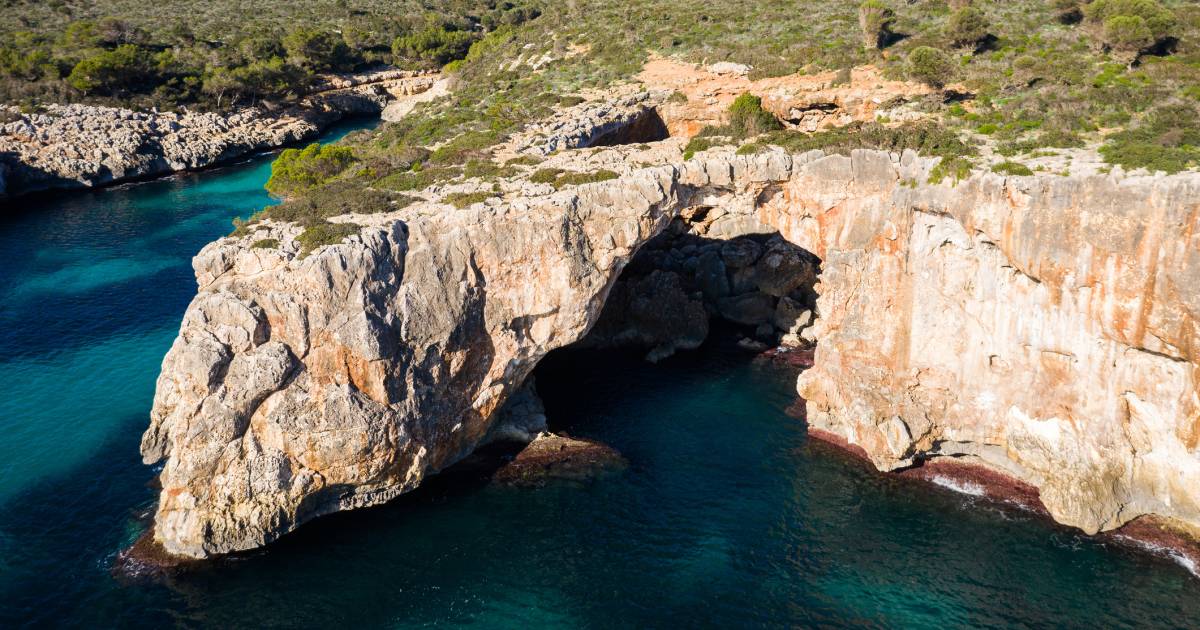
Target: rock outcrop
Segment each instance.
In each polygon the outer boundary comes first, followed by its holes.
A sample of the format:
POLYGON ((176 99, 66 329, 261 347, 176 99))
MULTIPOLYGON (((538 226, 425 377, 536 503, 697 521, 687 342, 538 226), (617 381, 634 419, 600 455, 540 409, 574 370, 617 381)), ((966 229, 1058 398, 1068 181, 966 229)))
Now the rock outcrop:
POLYGON ((39 113, 21 114, 17 120, 0 126, 0 198, 48 189, 93 187, 180 171, 199 169, 260 150, 282 146, 314 138, 324 127, 346 115, 379 113, 388 103, 416 96, 434 86, 438 75, 393 70, 328 78, 296 106, 275 112, 259 106, 228 113, 168 112, 136 112, 124 109, 74 104, 49 106, 39 113))
MULTIPOLYGON (((850 157, 768 152, 745 157, 712 150, 688 162, 634 170, 621 178, 534 198, 508 198, 457 210, 429 201, 386 216, 352 217, 365 227, 355 236, 301 258, 294 226, 266 223, 253 236, 211 243, 194 260, 199 289, 164 365, 142 451, 147 463, 165 460, 154 536, 171 553, 199 557, 259 546, 321 514, 387 501, 468 453, 487 437, 499 408, 547 352, 582 338, 593 327, 617 278, 637 250, 680 216, 705 215, 709 239, 776 231, 823 260, 818 286, 815 366, 800 377, 810 425, 859 445, 882 470, 896 469, 930 457, 954 457, 979 463, 1041 488, 1041 499, 1055 518, 1088 531, 1114 528, 1144 513, 1200 526, 1198 355, 1200 292, 1200 178, 1192 174, 1169 177, 1004 177, 981 173, 957 184, 925 185, 932 160, 859 150, 850 157), (253 249, 249 243, 265 237, 279 240, 280 249, 253 249)), ((771 260, 770 275, 749 277, 777 298, 796 283, 787 259, 771 260)), ((766 256, 734 247, 720 256, 728 264, 766 256)), ((768 314, 763 305, 730 303, 731 312, 768 314)))
POLYGON ((548 351, 579 339, 594 323, 609 288, 638 246, 662 230, 678 202, 671 168, 646 171, 617 188, 596 184, 568 193, 499 206, 478 205, 459 211, 417 206, 337 246, 326 247, 305 258, 298 257, 291 225, 266 228, 283 243, 282 250, 251 249, 245 240, 224 239, 206 247, 193 261, 201 291, 187 311, 178 339, 166 357, 142 451, 147 463, 165 459, 154 535, 170 553, 194 557, 257 547, 322 513, 381 503, 417 486, 426 475, 445 468, 471 452, 488 435, 496 411, 548 351))
POLYGON ((604 473, 625 468, 627 461, 614 449, 602 443, 543 432, 530 441, 512 460, 496 471, 492 478, 495 483, 519 487, 539 487, 551 481, 585 481, 604 473))

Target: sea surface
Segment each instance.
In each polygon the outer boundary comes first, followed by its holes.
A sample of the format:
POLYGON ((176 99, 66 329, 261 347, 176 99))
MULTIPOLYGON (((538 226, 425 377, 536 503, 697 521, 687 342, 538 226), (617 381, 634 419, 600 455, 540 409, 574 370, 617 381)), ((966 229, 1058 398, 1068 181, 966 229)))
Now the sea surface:
MULTIPOLYGON (((153 468, 141 465, 138 450, 160 364, 195 288, 189 260, 206 242, 229 232, 231 220, 272 202, 263 190, 270 155, 225 168, 111 189, 23 198, 0 209, 0 627, 410 627, 465 624, 482 628, 607 627, 1183 627, 1200 625, 1200 580, 1171 559, 1104 544, 1013 508, 985 503, 967 494, 875 473, 861 462, 806 437, 804 425, 783 412, 794 400, 794 375, 716 342, 653 366, 625 353, 559 352, 538 369, 538 385, 555 428, 612 444, 631 461, 628 470, 583 483, 554 483, 538 489, 501 488, 450 475, 386 506, 319 519, 261 551, 166 579, 114 575, 114 557, 141 533, 154 503, 153 468)), ((327 133, 327 142, 368 123, 358 120, 327 133)))

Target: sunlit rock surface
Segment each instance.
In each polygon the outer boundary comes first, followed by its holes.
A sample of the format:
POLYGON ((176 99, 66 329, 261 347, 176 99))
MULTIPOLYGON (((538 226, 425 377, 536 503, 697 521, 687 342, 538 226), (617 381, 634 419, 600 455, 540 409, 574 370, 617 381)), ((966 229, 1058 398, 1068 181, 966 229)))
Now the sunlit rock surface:
MULTIPOLYGON (((457 210, 433 200, 363 222, 360 234, 301 259, 294 226, 268 224, 252 237, 223 239, 206 247, 194 261, 200 290, 165 361, 142 453, 147 462, 165 460, 154 536, 171 553, 199 557, 260 546, 318 515, 387 501, 461 458, 486 439, 499 407, 547 352, 582 338, 596 322, 612 286, 635 252, 678 216, 704 216, 699 232, 715 240, 773 231, 823 259, 816 324, 802 333, 819 341, 815 367, 802 375, 798 390, 808 401, 808 422, 863 447, 881 470, 906 466, 923 457, 959 455, 1032 483, 1055 518, 1088 531, 1110 529, 1147 512, 1198 525, 1196 349, 1200 270, 1200 177, 1184 175, 1164 178, 975 176, 956 185, 925 183, 933 161, 862 150, 849 157, 771 152, 746 157, 713 150, 687 162, 631 170, 619 179, 543 195, 511 196, 457 210), (253 249, 250 242, 266 237, 280 240, 279 249, 253 249)), ((776 261, 767 285, 782 295, 791 285, 776 261)), ((797 313, 763 315, 794 322, 797 313)))

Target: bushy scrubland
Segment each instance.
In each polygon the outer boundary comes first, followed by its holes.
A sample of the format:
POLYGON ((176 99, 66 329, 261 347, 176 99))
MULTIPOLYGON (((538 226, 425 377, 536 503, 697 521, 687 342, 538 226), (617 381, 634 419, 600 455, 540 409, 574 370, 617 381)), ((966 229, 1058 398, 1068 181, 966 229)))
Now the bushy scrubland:
POLYGON ((307 92, 321 73, 347 72, 381 64, 417 69, 436 67, 465 55, 469 46, 490 31, 526 21, 539 12, 531 3, 488 0, 463 0, 429 3, 412 0, 301 0, 245 3, 232 0, 160 0, 149 2, 126 0, 0 0, 0 101, 33 107, 46 102, 82 101, 138 107, 176 107, 220 108, 266 101, 279 103, 307 92))

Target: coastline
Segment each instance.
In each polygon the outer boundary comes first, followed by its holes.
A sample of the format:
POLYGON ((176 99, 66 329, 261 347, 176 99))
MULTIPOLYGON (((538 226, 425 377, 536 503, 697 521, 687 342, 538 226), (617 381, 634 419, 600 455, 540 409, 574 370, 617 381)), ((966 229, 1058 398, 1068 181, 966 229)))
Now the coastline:
POLYGON ((405 100, 415 100, 435 86, 441 77, 436 73, 385 69, 350 75, 326 77, 320 86, 293 105, 275 112, 262 107, 246 107, 227 113, 135 112, 127 109, 79 105, 51 105, 43 113, 22 114, 19 120, 0 126, 0 204, 40 192, 99 188, 220 166, 252 154, 309 141, 340 120, 354 115, 381 115, 386 107, 405 100))
MULTIPOLYGON (((876 470, 863 448, 834 433, 808 426, 809 437, 853 459, 860 460, 876 475, 893 475, 937 486, 998 504, 1007 505, 1038 516, 1058 526, 1040 499, 1037 487, 977 462, 971 462, 960 459, 933 458, 919 463, 915 466, 889 473, 876 470)), ((1142 516, 1119 528, 1089 536, 1096 540, 1174 561, 1194 576, 1200 579, 1200 538, 1183 527, 1162 517, 1142 516)), ((797 406, 803 409, 803 398, 797 406)))

